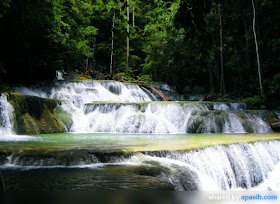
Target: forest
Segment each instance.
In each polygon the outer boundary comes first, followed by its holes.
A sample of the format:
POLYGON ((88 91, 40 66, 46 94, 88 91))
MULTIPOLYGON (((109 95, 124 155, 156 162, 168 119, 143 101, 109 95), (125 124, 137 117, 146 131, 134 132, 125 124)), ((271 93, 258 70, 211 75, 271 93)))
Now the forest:
POLYGON ((57 71, 80 73, 90 76, 94 79, 135 80, 148 82, 164 82, 177 87, 177 91, 181 92, 187 87, 193 90, 202 89, 209 94, 208 99, 219 97, 225 99, 251 98, 253 100, 264 100, 273 107, 277 102, 280 91, 280 15, 279 11, 280 2, 275 0, 177 0, 46 0, 0 0, 0 89, 4 90, 8 84, 36 84, 42 81, 54 79, 57 71))

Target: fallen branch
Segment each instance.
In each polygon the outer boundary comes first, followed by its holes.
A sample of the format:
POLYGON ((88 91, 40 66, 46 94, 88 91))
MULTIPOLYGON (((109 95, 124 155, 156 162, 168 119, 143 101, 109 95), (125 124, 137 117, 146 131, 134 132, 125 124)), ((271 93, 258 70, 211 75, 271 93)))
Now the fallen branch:
POLYGON ((280 128, 280 122, 275 122, 277 123, 271 123, 272 128, 280 128))
POLYGON ((172 101, 169 99, 163 94, 155 88, 152 86, 143 82, 131 82, 138 85, 141 87, 143 87, 147 89, 151 92, 157 95, 165 101, 172 101))

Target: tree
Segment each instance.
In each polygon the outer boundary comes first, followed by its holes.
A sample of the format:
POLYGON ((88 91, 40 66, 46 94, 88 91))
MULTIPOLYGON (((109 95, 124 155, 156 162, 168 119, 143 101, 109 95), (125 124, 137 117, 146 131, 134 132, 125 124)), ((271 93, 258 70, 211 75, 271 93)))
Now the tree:
POLYGON ((114 46, 114 33, 115 19, 115 11, 114 14, 112 22, 112 38, 111 43, 112 41, 111 48, 111 54, 110 69, 110 78, 112 78, 113 72, 113 60, 114 46))
POLYGON ((127 9, 126 7, 127 13, 127 40, 126 55, 126 72, 128 75, 129 61, 129 0, 127 0, 127 9))
POLYGON ((252 0, 253 14, 254 15, 253 20, 253 30, 255 43, 256 49, 257 61, 258 69, 259 83, 261 94, 262 96, 263 94, 263 87, 262 82, 261 67, 260 62, 259 51, 257 38, 255 26, 256 22, 256 13, 254 0, 252 0))
POLYGON ((223 27, 222 18, 221 7, 221 3, 219 3, 218 6, 219 19, 220 29, 220 62, 221 72, 220 87, 221 87, 220 89, 220 93, 226 94, 224 93, 226 93, 225 86, 224 71, 223 54, 223 27))

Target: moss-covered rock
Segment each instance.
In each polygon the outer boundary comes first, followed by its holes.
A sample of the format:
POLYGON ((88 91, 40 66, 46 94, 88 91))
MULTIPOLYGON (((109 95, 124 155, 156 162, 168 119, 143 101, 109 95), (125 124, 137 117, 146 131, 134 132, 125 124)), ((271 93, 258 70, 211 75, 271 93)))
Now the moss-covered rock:
POLYGON ((251 133, 255 132, 254 131, 253 124, 252 126, 253 122, 251 122, 248 120, 243 120, 242 125, 246 132, 251 133))
POLYGON ((30 115, 31 114, 27 113, 23 115, 22 116, 22 121, 23 119, 22 123, 17 123, 18 125, 18 133, 31 135, 39 134, 40 132, 39 128, 35 121, 34 120, 30 115))
POLYGON ((83 75, 79 74, 81 75, 77 75, 78 80, 92 80, 92 77, 88 75, 83 75))
POLYGON ((25 134, 30 135, 44 133, 59 133, 63 132, 63 129, 58 117, 54 115, 54 111, 59 101, 49 99, 45 99, 37 97, 31 96, 27 96, 15 93, 9 93, 9 99, 14 108, 15 120, 14 125, 14 129, 17 134, 25 134))
POLYGON ((225 121, 224 123, 224 118, 223 117, 219 115, 215 115, 214 118, 214 119, 216 126, 218 132, 223 132, 224 125, 225 121))
POLYGON ((56 117, 57 116, 63 124, 61 125, 64 126, 65 126, 67 132, 68 131, 69 131, 73 123, 72 117, 71 114, 70 114, 65 111, 59 106, 58 106, 54 109, 54 113, 56 117))
POLYGON ((202 117, 198 116, 199 117, 196 117, 192 119, 191 119, 188 121, 187 130, 188 133, 199 133, 201 132, 203 128, 202 128, 204 124, 204 121, 202 117))

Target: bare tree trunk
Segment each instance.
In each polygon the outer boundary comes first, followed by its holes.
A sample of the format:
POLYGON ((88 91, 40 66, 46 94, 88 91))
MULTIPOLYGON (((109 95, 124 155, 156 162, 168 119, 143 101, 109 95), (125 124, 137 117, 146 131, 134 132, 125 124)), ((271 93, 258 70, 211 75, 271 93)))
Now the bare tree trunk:
POLYGON ((152 86, 143 82, 131 82, 134 83, 140 86, 141 87, 143 87, 147 89, 151 92, 157 95, 165 101, 172 101, 169 99, 163 94, 155 88, 152 86))
POLYGON ((248 28, 245 16, 244 12, 242 15, 242 17, 244 25, 245 36, 246 40, 246 48, 247 54, 249 57, 249 45, 248 32, 248 28))
POLYGON ((88 74, 88 70, 89 60, 89 56, 87 56, 86 63, 86 74, 88 74))
POLYGON ((126 72, 128 75, 129 61, 129 0, 127 0, 127 49, 126 64, 126 72))
POLYGON ((133 5, 133 27, 135 27, 135 7, 133 5))
POLYGON ((258 44, 257 39, 255 26, 256 22, 256 14, 254 0, 252 0, 252 4, 254 16, 253 21, 253 29, 254 37, 256 48, 257 61, 258 67, 259 83, 260 88, 261 92, 261 95, 263 95, 263 90, 262 81, 261 70, 260 59, 259 55, 258 44))
POLYGON ((110 69, 110 78, 112 78, 113 72, 113 58, 114 44, 114 27, 115 23, 114 25, 115 17, 115 11, 114 13, 112 25, 112 30, 111 34, 112 33, 111 37, 112 37, 111 50, 111 54, 110 69))
POLYGON ((221 6, 219 3, 218 8, 219 17, 220 23, 219 21, 220 25, 220 61, 221 71, 220 88, 220 93, 226 94, 224 93, 226 93, 225 86, 224 71, 223 56, 223 34, 222 17, 221 10, 221 6))
POLYGON ((214 95, 215 91, 214 75, 214 72, 213 67, 214 69, 213 65, 209 64, 208 66, 209 70, 209 75, 210 89, 210 96, 212 97, 214 95))

